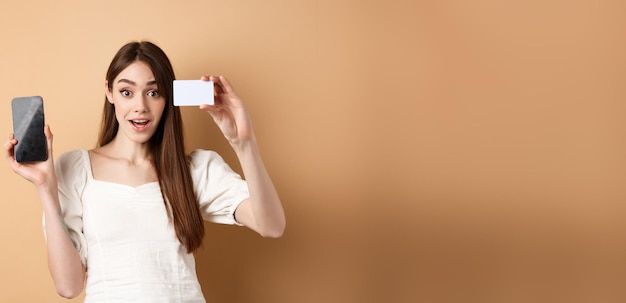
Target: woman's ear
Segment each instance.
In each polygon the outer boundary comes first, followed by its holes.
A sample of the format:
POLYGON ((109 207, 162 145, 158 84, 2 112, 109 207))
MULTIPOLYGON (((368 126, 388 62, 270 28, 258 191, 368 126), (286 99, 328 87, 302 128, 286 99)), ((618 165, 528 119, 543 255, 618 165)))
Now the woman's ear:
POLYGON ((105 80, 105 94, 108 102, 112 104, 113 104, 113 100, 111 90, 109 90, 108 81, 109 80, 105 80))

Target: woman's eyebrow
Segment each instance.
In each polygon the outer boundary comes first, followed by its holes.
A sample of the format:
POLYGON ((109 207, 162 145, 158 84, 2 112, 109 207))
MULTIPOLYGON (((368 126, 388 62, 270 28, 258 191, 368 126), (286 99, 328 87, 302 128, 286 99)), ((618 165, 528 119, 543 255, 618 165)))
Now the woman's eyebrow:
MULTIPOLYGON (((128 79, 121 79, 117 81, 119 82, 117 83, 127 83, 134 86, 137 84, 133 81, 128 79)), ((157 84, 157 81, 155 80, 151 80, 146 83, 146 86, 155 85, 157 84)))
POLYGON ((117 81, 119 82, 117 83, 127 83, 131 85, 135 85, 137 84, 133 81, 126 79, 121 79, 117 81))

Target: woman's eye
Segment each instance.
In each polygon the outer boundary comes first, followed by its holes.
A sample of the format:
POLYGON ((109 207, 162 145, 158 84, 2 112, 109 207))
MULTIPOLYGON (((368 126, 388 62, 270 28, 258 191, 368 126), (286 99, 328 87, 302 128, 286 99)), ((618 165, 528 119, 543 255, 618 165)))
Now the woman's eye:
POLYGON ((148 92, 148 95, 152 97, 158 97, 160 96, 158 92, 158 91, 155 90, 153 91, 148 92))
POLYGON ((120 94, 127 97, 131 95, 131 92, 128 90, 122 90, 121 89, 120 94))

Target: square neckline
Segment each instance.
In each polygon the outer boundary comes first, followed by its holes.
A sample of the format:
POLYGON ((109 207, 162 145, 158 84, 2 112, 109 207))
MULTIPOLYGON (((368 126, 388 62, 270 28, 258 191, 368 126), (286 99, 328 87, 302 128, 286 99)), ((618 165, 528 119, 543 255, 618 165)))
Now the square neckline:
POLYGON ((105 184, 131 189, 136 191, 145 187, 152 186, 157 185, 155 186, 160 186, 158 181, 153 181, 141 184, 137 186, 134 186, 122 183, 110 181, 100 180, 95 178, 93 174, 93 170, 91 160, 91 154, 90 150, 82 149, 82 152, 85 164, 86 164, 88 179, 95 182, 105 184))

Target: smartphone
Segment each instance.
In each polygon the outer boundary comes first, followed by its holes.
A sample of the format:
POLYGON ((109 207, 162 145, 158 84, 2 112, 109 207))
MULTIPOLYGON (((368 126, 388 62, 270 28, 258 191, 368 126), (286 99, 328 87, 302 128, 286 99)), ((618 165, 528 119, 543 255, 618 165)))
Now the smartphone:
POLYGON ((44 132, 44 127, 45 123, 44 116, 43 100, 41 96, 30 96, 28 97, 17 97, 12 100, 12 109, 13 127, 14 135, 18 142, 14 150, 14 155, 17 162, 38 162, 48 160, 48 152, 47 141, 44 132))
POLYGON ((173 80, 173 102, 175 106, 196 106, 204 104, 214 105, 214 84, 212 81, 192 80, 173 80))

